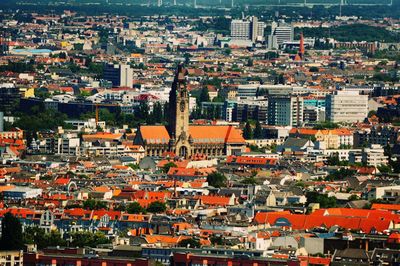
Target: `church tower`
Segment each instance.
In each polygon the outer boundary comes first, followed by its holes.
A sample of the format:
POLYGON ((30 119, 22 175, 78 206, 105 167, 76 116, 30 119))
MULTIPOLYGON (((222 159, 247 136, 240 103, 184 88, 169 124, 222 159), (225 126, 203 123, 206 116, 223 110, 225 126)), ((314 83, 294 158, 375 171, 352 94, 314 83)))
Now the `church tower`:
POLYGON ((181 65, 179 65, 170 93, 169 98, 170 117, 169 126, 169 132, 171 137, 170 146, 170 150, 179 156, 187 158, 191 155, 191 144, 189 138, 189 94, 186 85, 186 80, 187 70, 181 65))

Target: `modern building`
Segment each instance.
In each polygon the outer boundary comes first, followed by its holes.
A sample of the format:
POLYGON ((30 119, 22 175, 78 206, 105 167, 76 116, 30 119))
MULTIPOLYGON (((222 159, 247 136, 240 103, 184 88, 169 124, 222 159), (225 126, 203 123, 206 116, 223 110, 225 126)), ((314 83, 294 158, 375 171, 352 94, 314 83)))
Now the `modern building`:
POLYGON ((267 101, 241 101, 236 103, 235 103, 234 107, 232 110, 232 121, 239 122, 246 122, 249 120, 254 120, 259 121, 262 123, 266 123, 267 121, 268 107, 267 101))
POLYGON ((236 20, 232 20, 231 23, 231 38, 234 40, 250 40, 253 42, 262 41, 264 37, 264 30, 266 26, 264 22, 262 22, 258 21, 258 18, 253 16, 253 17, 245 19, 236 20))
POLYGON ((245 85, 239 85, 237 91, 237 97, 241 98, 256 97, 259 85, 257 84, 249 84, 245 85))
POLYGON ((18 107, 21 96, 21 94, 19 88, 15 87, 14 84, 0 84, 0 111, 4 112, 7 115, 9 115, 14 111, 16 107, 18 107))
POLYGON ((336 123, 343 122, 348 123, 361 122, 367 117, 368 113, 368 95, 361 95, 356 91, 337 91, 331 95, 327 95, 326 100, 326 119, 332 122, 336 123))
POLYGON ((303 123, 303 119, 304 105, 302 97, 294 96, 273 96, 269 97, 268 110, 268 124, 271 125, 287 126, 300 127, 303 123))
POLYGON ((294 38, 294 27, 291 25, 286 24, 282 23, 272 22, 271 27, 271 33, 268 37, 268 48, 271 49, 279 49, 281 45, 282 45, 286 42, 293 42, 294 38))
POLYGON ((76 134, 68 133, 70 134, 65 134, 58 138, 57 145, 57 154, 68 156, 75 156, 80 154, 80 139, 76 134))
POLYGON ((108 81, 112 82, 113 87, 127 87, 132 88, 133 84, 133 70, 129 65, 115 64, 106 64, 104 68, 103 78, 108 81))
POLYGON ((383 165, 387 165, 388 163, 388 158, 385 154, 384 148, 380 145, 376 144, 372 144, 367 148, 363 148, 362 151, 356 152, 356 151, 349 154, 349 161, 352 163, 362 163, 371 166, 377 167, 383 165))

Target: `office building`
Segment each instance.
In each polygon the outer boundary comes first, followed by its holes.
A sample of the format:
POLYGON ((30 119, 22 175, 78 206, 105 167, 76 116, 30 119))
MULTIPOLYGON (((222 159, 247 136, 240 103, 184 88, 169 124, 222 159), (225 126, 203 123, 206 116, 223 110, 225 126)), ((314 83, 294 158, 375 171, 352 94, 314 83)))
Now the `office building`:
POLYGON ((298 127, 303 124, 303 119, 304 105, 302 97, 288 96, 273 96, 269 97, 268 110, 268 124, 271 125, 289 126, 298 127))
POLYGON ((15 111, 15 108, 19 106, 19 102, 21 97, 20 91, 21 90, 13 85, 15 84, 1 84, 0 87, 0 111, 4 112, 7 115, 9 115, 15 111))
POLYGON ((106 80, 111 82, 114 87, 127 87, 132 88, 133 84, 133 69, 128 65, 106 64, 104 69, 103 78, 106 80))
POLYGON ((326 100, 326 119, 332 122, 336 123, 341 122, 352 123, 357 122, 361 122, 367 117, 368 113, 368 95, 359 95, 359 92, 355 91, 337 91, 331 95, 327 95, 326 100))
POLYGON ((281 23, 273 22, 272 21, 271 29, 271 33, 268 37, 268 48, 271 49, 278 49, 286 42, 293 42, 294 38, 294 30, 293 26, 281 23))
POLYGON ((253 16, 254 17, 244 19, 236 20, 232 20, 231 25, 231 38, 234 40, 250 40, 253 42, 262 41, 264 37, 264 30, 266 26, 264 22, 262 22, 258 21, 258 18, 253 16))
POLYGON ((239 85, 237 91, 237 97, 241 98, 256 97, 259 85, 257 84, 250 84, 246 85, 239 85))

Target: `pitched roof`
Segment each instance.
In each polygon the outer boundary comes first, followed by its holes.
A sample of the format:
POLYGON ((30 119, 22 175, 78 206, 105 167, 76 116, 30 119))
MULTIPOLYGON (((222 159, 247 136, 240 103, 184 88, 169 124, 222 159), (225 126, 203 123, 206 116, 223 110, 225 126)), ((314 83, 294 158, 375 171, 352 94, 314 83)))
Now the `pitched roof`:
POLYGON ((246 143, 242 135, 242 131, 239 129, 232 126, 208 126, 210 125, 204 126, 193 125, 189 127, 189 134, 193 139, 194 143, 246 143))
POLYGON ((169 134, 166 127, 164 126, 141 126, 139 130, 143 139, 147 141, 147 143, 163 143, 167 144, 169 142, 170 138, 169 134))

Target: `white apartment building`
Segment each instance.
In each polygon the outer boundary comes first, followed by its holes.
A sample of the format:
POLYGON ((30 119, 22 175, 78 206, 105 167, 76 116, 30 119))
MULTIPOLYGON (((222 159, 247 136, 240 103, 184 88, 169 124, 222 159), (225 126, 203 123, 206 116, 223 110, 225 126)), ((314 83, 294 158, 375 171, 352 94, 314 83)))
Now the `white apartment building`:
POLYGON ((232 20, 231 23, 231 38, 234 40, 251 40, 252 42, 261 41, 263 40, 264 32, 264 30, 266 26, 264 22, 259 22, 257 17, 253 17, 246 19, 240 19, 232 20))
POLYGON ((368 113, 368 95, 359 95, 359 92, 355 91, 337 91, 331 95, 327 95, 326 100, 326 119, 330 121, 335 123, 342 122, 348 123, 361 122, 367 117, 368 113))
POLYGON ((388 156, 384 155, 384 150, 382 146, 377 144, 372 144, 370 148, 364 148, 363 152, 362 153, 362 161, 368 165, 374 166, 376 167, 382 165, 387 165, 388 163, 388 156))
POLYGON ((63 134, 57 141, 57 154, 62 155, 66 155, 75 156, 80 154, 80 139, 76 134, 70 133, 66 133, 68 134, 63 134))

